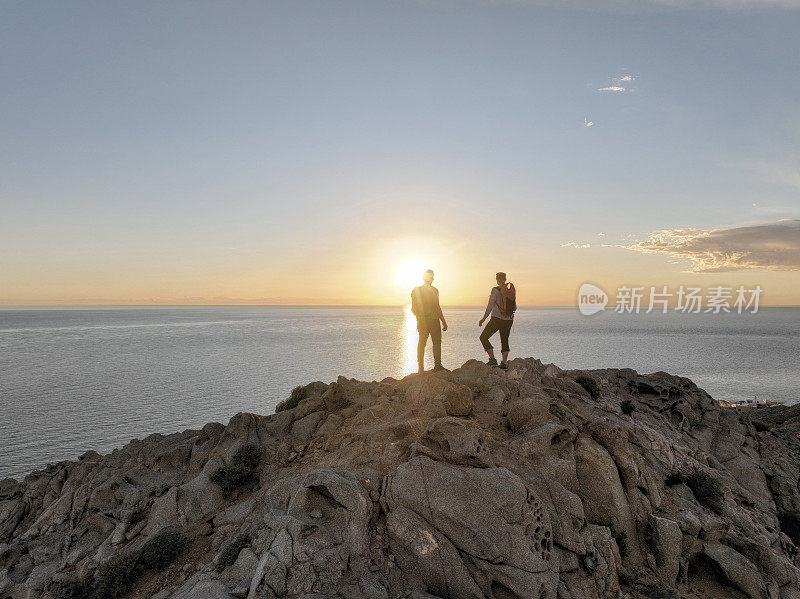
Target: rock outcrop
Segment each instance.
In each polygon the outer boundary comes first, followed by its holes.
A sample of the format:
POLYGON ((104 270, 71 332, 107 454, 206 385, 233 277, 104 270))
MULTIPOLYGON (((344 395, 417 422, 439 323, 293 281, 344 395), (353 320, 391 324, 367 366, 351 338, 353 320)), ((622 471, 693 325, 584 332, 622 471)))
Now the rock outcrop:
POLYGON ((472 360, 456 371, 371 382, 344 379, 307 385, 297 406, 273 415, 237 414, 226 426, 214 423, 197 430, 137 440, 105 456, 90 451, 76 461, 53 464, 18 481, 0 481, 0 599, 126 596, 157 599, 302 598, 580 599, 622 597, 722 597, 762 599, 800 599, 800 559, 792 538, 800 525, 800 462, 794 409, 759 410, 755 416, 723 407, 689 380, 664 373, 641 375, 631 370, 565 371, 532 359, 516 359, 506 373, 472 360), (139 551, 166 529, 179 531, 187 544, 167 567, 140 572, 130 591, 102 595, 95 585, 110 560, 139 551), (580 374, 593 377, 601 393, 593 398, 574 378, 580 374), (257 457, 247 469, 233 458, 245 446, 257 457), (221 492, 218 469, 229 467, 231 491, 221 492))

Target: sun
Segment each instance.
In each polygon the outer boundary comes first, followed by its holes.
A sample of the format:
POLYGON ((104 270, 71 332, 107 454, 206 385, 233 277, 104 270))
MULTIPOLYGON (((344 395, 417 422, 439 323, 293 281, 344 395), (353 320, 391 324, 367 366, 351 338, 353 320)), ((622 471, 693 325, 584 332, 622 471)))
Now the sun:
POLYGON ((422 260, 414 258, 407 258, 400 263, 397 268, 397 273, 396 280, 399 286, 408 289, 415 287, 422 284, 423 273, 428 267, 422 260))

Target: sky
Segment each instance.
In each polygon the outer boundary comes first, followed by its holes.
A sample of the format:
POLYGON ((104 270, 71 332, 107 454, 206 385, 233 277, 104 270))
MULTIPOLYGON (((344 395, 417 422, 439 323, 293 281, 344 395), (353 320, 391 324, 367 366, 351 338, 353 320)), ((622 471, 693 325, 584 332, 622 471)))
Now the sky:
POLYGON ((588 281, 612 292, 621 285, 762 286, 764 305, 800 305, 800 0, 489 1, 463 0, 236 2, 5 2, 0 3, 0 305, 111 304, 403 304, 425 268, 434 268, 443 304, 480 304, 501 269, 516 283, 520 305, 574 305, 579 286, 588 281))

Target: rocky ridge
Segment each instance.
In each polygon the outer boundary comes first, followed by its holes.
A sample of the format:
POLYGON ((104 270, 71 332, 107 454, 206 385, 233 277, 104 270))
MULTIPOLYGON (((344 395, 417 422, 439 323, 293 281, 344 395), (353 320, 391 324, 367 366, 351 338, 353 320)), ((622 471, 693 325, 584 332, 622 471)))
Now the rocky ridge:
POLYGON ((516 359, 506 373, 473 360, 454 371, 365 383, 350 379, 305 385, 296 406, 273 415, 236 414, 227 426, 217 423, 171 435, 151 435, 104 456, 90 451, 76 461, 55 463, 20 480, 0 481, 0 599, 132 597, 166 599, 292 598, 567 599, 626 597, 747 597, 761 599, 800 599, 800 557, 788 533, 800 510, 797 409, 759 410, 758 417, 723 407, 689 380, 664 373, 641 375, 632 370, 566 371, 533 359, 516 359), (137 571, 129 587, 96 586, 121 560, 147 551, 165 530, 178 531, 185 542, 167 564, 137 571), (592 377, 598 389, 575 382, 579 375, 592 377), (253 459, 241 466, 244 447, 253 459))

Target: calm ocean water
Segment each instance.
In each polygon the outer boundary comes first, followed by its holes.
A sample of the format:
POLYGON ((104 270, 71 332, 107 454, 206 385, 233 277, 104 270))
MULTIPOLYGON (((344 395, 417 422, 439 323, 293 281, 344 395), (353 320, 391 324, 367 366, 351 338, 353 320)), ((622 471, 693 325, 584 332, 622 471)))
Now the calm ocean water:
MULTIPOLYGON (((274 407, 294 386, 315 380, 332 381, 340 374, 365 380, 399 377, 414 370, 416 335, 413 319, 406 308, 296 307, 128 307, 79 309, 1 309, 0 318, 0 477, 23 475, 52 461, 75 458, 89 448, 104 452, 147 434, 199 427, 210 421, 225 422, 238 411, 272 414, 274 407)), ((797 402, 800 394, 800 308, 763 308, 756 314, 682 314, 618 315, 608 312, 585 318, 573 308, 520 308, 511 337, 512 356, 533 356, 566 368, 630 367, 642 372, 665 371, 692 378, 716 398, 736 400, 754 397, 797 402)), ((455 368, 470 358, 485 359, 477 338, 480 308, 446 308, 450 330, 444 333, 444 365, 455 368)))

